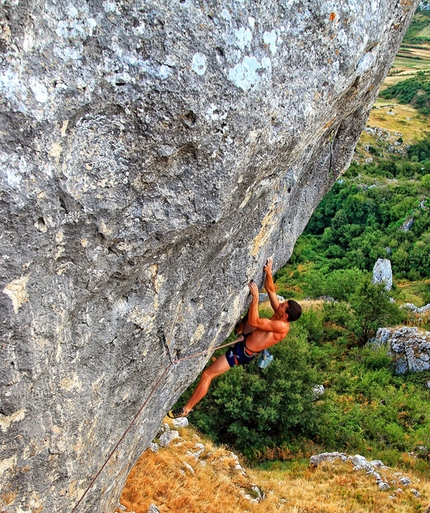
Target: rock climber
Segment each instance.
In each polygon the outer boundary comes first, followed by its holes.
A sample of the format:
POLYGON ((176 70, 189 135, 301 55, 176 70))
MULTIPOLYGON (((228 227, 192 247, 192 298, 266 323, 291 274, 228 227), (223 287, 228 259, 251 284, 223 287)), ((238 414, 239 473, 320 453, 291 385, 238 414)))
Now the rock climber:
POLYGON ((265 288, 268 294, 271 306, 275 312, 270 319, 260 318, 258 310, 259 296, 258 286, 252 280, 248 285, 252 300, 248 313, 236 326, 235 331, 240 337, 240 341, 228 349, 226 353, 220 357, 211 365, 203 371, 200 381, 187 403, 181 408, 169 412, 169 418, 187 417, 194 407, 206 394, 213 379, 226 372, 236 365, 244 365, 249 363, 264 350, 284 339, 290 330, 290 322, 296 321, 301 316, 302 308, 296 301, 290 300, 280 303, 276 294, 272 273, 273 258, 269 258, 264 266, 265 278, 265 288))

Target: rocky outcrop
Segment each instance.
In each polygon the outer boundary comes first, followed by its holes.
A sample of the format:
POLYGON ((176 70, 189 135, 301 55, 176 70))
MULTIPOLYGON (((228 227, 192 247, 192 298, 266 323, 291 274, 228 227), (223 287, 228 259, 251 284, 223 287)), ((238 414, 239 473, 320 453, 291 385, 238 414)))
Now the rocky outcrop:
MULTIPOLYGON (((140 461, 133 469, 125 485, 124 492, 114 513, 133 513, 132 504, 139 505, 140 510, 146 509, 145 502, 155 498, 160 499, 159 507, 161 511, 187 510, 190 503, 190 510, 195 509, 196 504, 194 499, 208 493, 207 485, 209 481, 215 492, 221 491, 236 505, 243 498, 242 504, 246 507, 263 501, 266 497, 264 491, 252 480, 251 476, 241 463, 239 456, 225 448, 214 445, 207 440, 203 439, 194 431, 186 430, 187 422, 172 421, 173 427, 180 428, 180 434, 167 423, 163 423, 157 436, 152 443, 158 450, 146 453, 149 458, 144 461, 140 461), (175 482, 163 493, 160 484, 165 479, 165 473, 174 478, 175 482), (159 443, 166 433, 170 433, 170 444, 159 443), (152 496, 142 496, 140 490, 146 486, 152 496), (153 473, 148 474, 147 468, 148 459, 153 473), (182 499, 179 507, 178 499, 182 499)), ((148 513, 152 511, 150 506, 148 513)), ((181 421, 187 420, 182 417, 181 421)))
POLYGON ((430 303, 429 303, 422 307, 418 307, 411 303, 405 303, 402 307, 408 309, 417 314, 422 314, 428 312, 430 309, 430 303))
MULTIPOLYGON (((310 463, 311 467, 316 467, 325 463, 330 463, 338 461, 342 462, 351 461, 354 471, 363 471, 374 478, 379 490, 384 491, 397 487, 393 494, 402 494, 404 489, 408 487, 412 484, 410 478, 397 472, 393 473, 381 460, 375 460, 369 461, 364 457, 360 455, 348 456, 344 453, 337 452, 321 453, 310 457, 310 463)), ((415 497, 420 497, 419 491, 415 489, 410 489, 415 497)))
POLYGON ((261 281, 265 258, 274 252, 276 269, 285 263, 316 205, 348 164, 381 82, 387 73, 417 2, 299 1, 147 1, 22 0, 0 2, 0 90, 2 99, 0 152, 1 202, 1 411, 2 458, 0 476, 2 511, 84 511, 93 513, 113 511, 130 468, 157 431, 162 416, 197 375, 207 359, 206 350, 221 343, 247 305, 249 278, 261 281), (173 360, 196 353, 200 355, 172 365, 173 360))
POLYGON ((379 258, 375 264, 373 270, 373 274, 372 283, 377 284, 384 284, 384 288, 388 291, 392 289, 393 278, 392 273, 391 264, 390 260, 386 259, 379 258))
POLYGON ((383 345, 387 346, 390 354, 393 358, 396 373, 401 374, 408 372, 418 372, 430 369, 430 332, 426 331, 421 331, 414 327, 407 327, 405 326, 397 329, 391 328, 379 328, 372 343, 377 346, 383 345))

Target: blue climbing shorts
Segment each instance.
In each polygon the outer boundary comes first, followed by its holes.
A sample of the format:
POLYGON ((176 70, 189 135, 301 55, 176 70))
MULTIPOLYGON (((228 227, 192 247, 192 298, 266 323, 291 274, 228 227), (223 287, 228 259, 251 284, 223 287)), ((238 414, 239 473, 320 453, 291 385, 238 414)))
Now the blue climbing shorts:
POLYGON ((250 363, 255 357, 255 355, 248 356, 245 352, 245 343, 244 341, 238 342, 233 346, 228 349, 225 355, 228 363, 230 367, 234 367, 236 365, 245 365, 250 363))

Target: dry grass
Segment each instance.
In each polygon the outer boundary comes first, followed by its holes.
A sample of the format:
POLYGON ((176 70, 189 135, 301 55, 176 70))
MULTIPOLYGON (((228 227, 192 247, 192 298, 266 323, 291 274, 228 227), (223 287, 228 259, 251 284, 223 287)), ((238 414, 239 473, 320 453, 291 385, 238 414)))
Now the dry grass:
POLYGON ((181 432, 191 439, 177 441, 167 448, 162 449, 155 453, 148 449, 139 460, 129 476, 121 498, 121 503, 136 513, 146 513, 151 503, 156 504, 161 513, 186 511, 190 513, 194 512, 219 513, 219 511, 246 511, 251 502, 242 495, 251 492, 252 484, 249 478, 235 468, 238 462, 228 450, 215 447, 206 441, 204 453, 198 459, 190 453, 196 452, 195 443, 201 443, 200 438, 186 429, 181 432), (235 503, 232 510, 232 498, 235 503))
POLYGON ((380 128, 393 133, 393 140, 397 140, 400 133, 405 144, 410 144, 418 140, 422 139, 424 132, 428 131, 430 127, 428 117, 419 115, 416 109, 409 105, 403 105, 392 99, 386 100, 379 98, 375 103, 368 120, 367 126, 380 128))
POLYGON ((325 302, 323 299, 300 299, 299 302, 302 307, 303 311, 307 311, 311 309, 316 310, 320 310, 323 306, 325 302))
POLYGON ((352 462, 341 462, 325 463, 315 469, 309 468, 300 476, 291 476, 283 472, 259 472, 258 484, 266 491, 267 499, 260 504, 261 509, 255 510, 271 512, 280 511, 291 512, 340 513, 346 511, 350 513, 383 512, 399 512, 406 513, 424 510, 430 493, 430 483, 417 483, 416 479, 412 481, 413 485, 409 489, 399 485, 396 473, 392 471, 385 472, 385 477, 393 488, 387 492, 380 491, 377 486, 374 477, 368 475, 363 471, 353 471, 352 462), (417 490, 421 497, 416 497, 411 489, 417 490))
POLYGON ((381 475, 392 485, 389 491, 380 491, 376 485, 375 478, 362 471, 354 471, 351 462, 324 463, 317 468, 308 468, 298 465, 287 471, 278 469, 267 471, 237 468, 238 461, 230 451, 216 446, 197 435, 193 429, 181 429, 181 438, 173 441, 169 448, 160 449, 156 454, 147 449, 130 474, 121 498, 121 504, 134 513, 146 513, 151 503, 155 504, 161 513, 174 512, 200 513, 239 512, 271 513, 275 512, 296 513, 363 513, 369 512, 424 513, 429 504, 430 482, 407 473, 412 483, 408 488, 399 484, 400 473, 390 469, 380 471, 381 475), (261 502, 257 502, 252 488, 255 483, 266 496, 261 502), (204 443, 205 450, 197 459, 191 453, 196 451, 195 443, 204 443))
MULTIPOLYGON (((307 311, 311 309, 316 310, 318 310, 322 308, 325 302, 323 299, 297 299, 297 300, 300 304, 302 307, 303 311, 307 311)), ((263 309, 271 310, 270 302, 269 301, 265 301, 260 303, 260 308, 263 309)), ((272 312, 273 314, 273 309, 272 312)))

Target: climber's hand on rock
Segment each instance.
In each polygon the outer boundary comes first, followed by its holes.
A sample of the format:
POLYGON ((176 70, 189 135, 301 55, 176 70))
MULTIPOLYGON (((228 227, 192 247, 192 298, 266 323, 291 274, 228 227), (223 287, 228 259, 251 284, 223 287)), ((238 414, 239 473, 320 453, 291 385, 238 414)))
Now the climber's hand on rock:
POLYGON ((266 262, 263 269, 266 274, 272 274, 273 257, 269 257, 266 262))
POLYGON ((253 298, 258 298, 259 296, 259 292, 257 284, 256 284, 252 279, 248 285, 250 293, 253 298))

